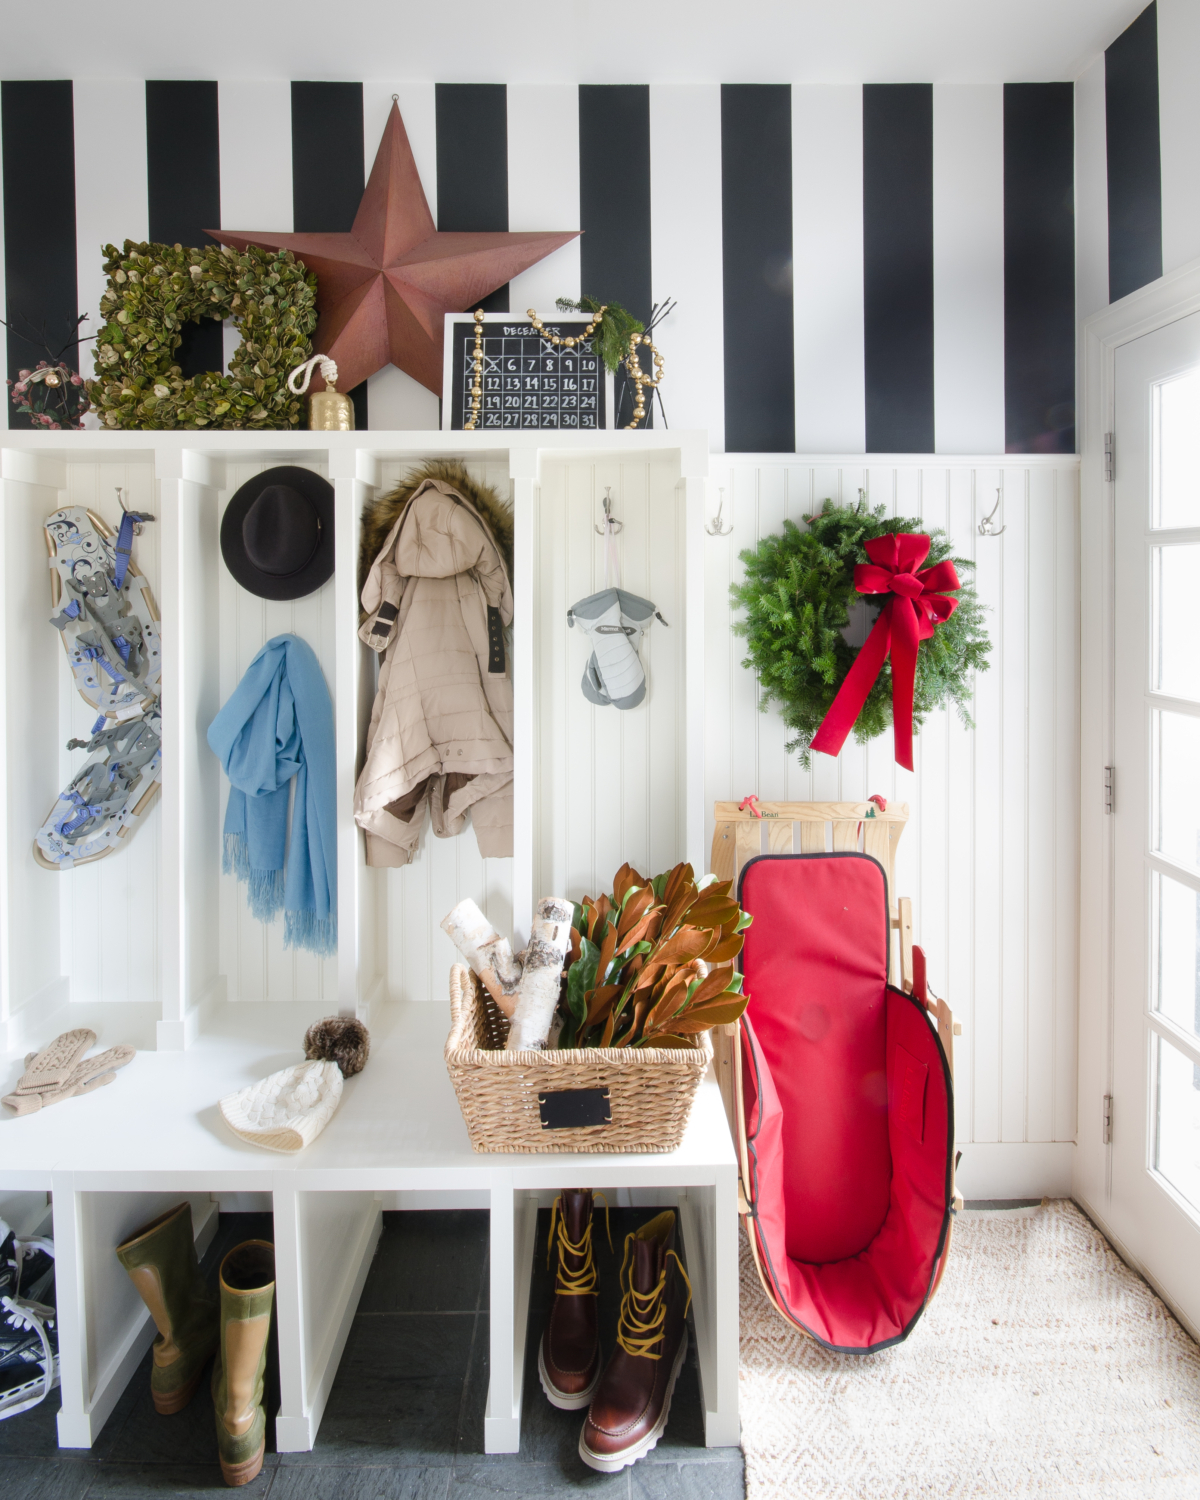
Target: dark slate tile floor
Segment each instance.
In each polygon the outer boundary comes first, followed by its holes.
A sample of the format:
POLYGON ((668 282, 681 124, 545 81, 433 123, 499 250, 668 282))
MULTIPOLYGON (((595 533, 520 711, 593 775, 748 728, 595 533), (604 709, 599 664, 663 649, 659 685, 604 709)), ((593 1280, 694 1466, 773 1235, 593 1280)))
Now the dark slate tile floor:
MULTIPOLYGON (((549 1214, 540 1215, 527 1351, 521 1451, 514 1455, 485 1455, 481 1446, 488 1377, 488 1215, 478 1211, 386 1213, 382 1235, 312 1453, 267 1454, 262 1474, 240 1494, 277 1500, 478 1500, 495 1495, 537 1500, 574 1491, 600 1492, 621 1500, 744 1500, 744 1470, 740 1449, 705 1449, 696 1360, 691 1350, 676 1389, 668 1430, 652 1454, 618 1475, 599 1475, 582 1464, 575 1450, 583 1414, 558 1412, 546 1402, 537 1377, 536 1346, 553 1291, 545 1256, 549 1214)), ((55 1398, 0 1425, 0 1495, 6 1500, 117 1500, 226 1493, 216 1459, 212 1408, 206 1381, 185 1412, 166 1418, 156 1414, 148 1394, 149 1353, 91 1451, 56 1449, 55 1398)), ((600 1325, 606 1350, 611 1347, 619 1302, 617 1279, 624 1237, 654 1210, 612 1210, 612 1257, 597 1222, 597 1254, 601 1274, 600 1325)), ((223 1253, 246 1238, 272 1238, 270 1215, 224 1214, 203 1268, 213 1283, 223 1253)), ((278 1407, 277 1376, 272 1357, 267 1410, 278 1407)))

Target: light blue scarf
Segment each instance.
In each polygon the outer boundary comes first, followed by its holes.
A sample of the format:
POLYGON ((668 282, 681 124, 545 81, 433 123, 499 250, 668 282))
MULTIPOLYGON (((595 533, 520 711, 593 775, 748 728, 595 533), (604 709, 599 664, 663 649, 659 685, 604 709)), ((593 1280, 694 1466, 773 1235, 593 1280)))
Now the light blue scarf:
POLYGON ((282 908, 285 914, 285 947, 304 948, 325 956, 337 952, 337 905, 334 723, 331 700, 317 657, 304 641, 293 635, 281 635, 267 642, 252 661, 243 678, 208 729, 208 743, 221 762, 231 784, 224 830, 224 870, 247 884, 251 911, 259 920, 269 923, 282 908), (290 844, 287 837, 289 782, 296 777, 290 844))

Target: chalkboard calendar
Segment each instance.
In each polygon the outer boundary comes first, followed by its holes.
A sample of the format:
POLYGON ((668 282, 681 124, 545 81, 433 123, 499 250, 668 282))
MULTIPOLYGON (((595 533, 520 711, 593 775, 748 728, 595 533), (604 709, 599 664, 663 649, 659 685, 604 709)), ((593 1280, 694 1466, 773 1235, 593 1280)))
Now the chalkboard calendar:
MULTIPOLYGON (((607 425, 608 396, 606 374, 598 355, 581 338, 588 326, 588 319, 545 322, 543 327, 561 338, 576 337, 582 341, 574 346, 555 345, 535 331, 528 320, 507 314, 487 314, 483 324, 482 406, 476 430, 530 429, 535 430, 603 430, 607 425)), ((442 416, 443 430, 462 430, 471 414, 471 389, 474 371, 475 324, 472 316, 452 314, 446 316, 442 416)))

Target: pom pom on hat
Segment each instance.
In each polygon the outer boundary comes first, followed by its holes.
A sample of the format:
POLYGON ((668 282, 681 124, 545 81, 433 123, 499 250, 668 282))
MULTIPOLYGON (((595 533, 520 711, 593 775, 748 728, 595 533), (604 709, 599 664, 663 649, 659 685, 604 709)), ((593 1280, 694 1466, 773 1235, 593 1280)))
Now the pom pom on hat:
POLYGON ((362 1071, 369 1057, 370 1045, 369 1033, 365 1025, 354 1017, 330 1016, 319 1020, 309 1027, 304 1038, 305 1058, 311 1060, 327 1060, 336 1062, 344 1078, 348 1078, 362 1071))

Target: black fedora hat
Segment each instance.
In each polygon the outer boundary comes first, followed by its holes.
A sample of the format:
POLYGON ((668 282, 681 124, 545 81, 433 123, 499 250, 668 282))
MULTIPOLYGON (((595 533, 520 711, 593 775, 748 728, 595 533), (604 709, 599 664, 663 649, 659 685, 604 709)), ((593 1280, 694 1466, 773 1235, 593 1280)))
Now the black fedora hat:
POLYGON ((298 599, 319 589, 334 573, 334 488, 328 481, 310 470, 294 466, 278 466, 259 474, 241 486, 232 497, 222 519, 220 539, 224 562, 237 583, 259 597, 276 600, 298 599))

